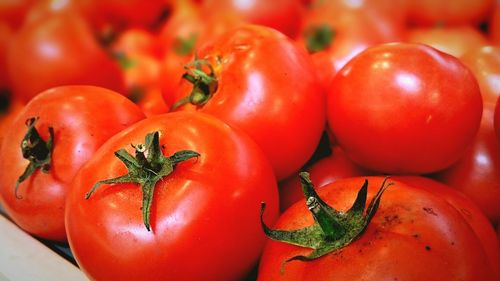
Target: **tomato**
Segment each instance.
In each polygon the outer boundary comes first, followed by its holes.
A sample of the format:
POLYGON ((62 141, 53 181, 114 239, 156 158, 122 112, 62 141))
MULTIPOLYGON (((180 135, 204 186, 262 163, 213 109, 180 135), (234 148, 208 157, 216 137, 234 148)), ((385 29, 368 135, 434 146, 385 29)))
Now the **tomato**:
POLYGON ((197 42, 197 40, 204 28, 204 24, 199 7, 189 1, 178 1, 171 15, 162 26, 160 32, 158 39, 161 43, 162 50, 164 55, 172 51, 179 55, 188 55, 192 54, 197 42))
POLYGON ((450 25, 469 24, 478 24, 488 16, 494 4, 494 0, 479 0, 473 1, 465 0, 445 1, 423 0, 409 0, 409 5, 408 18, 411 23, 422 26, 422 25, 429 26, 440 24, 450 25))
POLYGON ((498 98, 496 103, 494 115, 494 128, 497 138, 498 141, 500 141, 500 98, 498 98))
POLYGON ((315 4, 307 12, 304 17, 302 26, 300 30, 301 35, 298 39, 299 44, 304 46, 310 53, 318 73, 321 82, 326 88, 336 73, 341 68, 354 56, 370 46, 382 43, 402 40, 403 24, 398 24, 385 17, 380 13, 371 10, 367 2, 363 2, 364 6, 358 7, 352 7, 347 3, 339 1, 324 1, 315 4))
POLYGON ((461 191, 474 201, 483 211, 493 223, 500 223, 500 207, 498 203, 500 199, 500 147, 497 141, 494 129, 494 104, 486 103, 484 107, 483 115, 480 129, 473 144, 459 161, 447 169, 435 175, 437 179, 461 191))
MULTIPOLYGON (((387 188, 388 184, 383 177, 354 178, 337 180, 318 191, 319 197, 308 192, 308 210, 304 199, 291 206, 279 219, 273 228, 287 231, 303 229, 309 227, 308 231, 297 231, 288 238, 288 242, 296 241, 301 245, 320 243, 317 251, 304 247, 279 242, 280 233, 267 230, 268 235, 279 241, 268 241, 264 250, 260 263, 258 280, 422 280, 499 280, 496 271, 497 264, 493 264, 476 233, 463 215, 471 205, 454 206, 439 194, 397 180, 389 179, 393 184, 387 188), (349 214, 347 220, 362 221, 362 226, 346 226, 347 222, 342 219, 330 219, 320 214, 329 212, 326 204, 335 209, 349 214), (364 188, 358 194, 359 187, 367 185, 370 203, 364 215, 364 188), (322 250, 332 245, 336 240, 341 246, 326 252, 322 250), (332 233, 327 226, 340 225, 332 233), (331 234, 331 243, 324 240, 331 234), (353 205, 357 192, 359 200, 353 205), (381 187, 375 196, 374 188, 381 187), (341 241, 347 239, 354 236, 354 240, 341 241), (334 232, 343 228, 345 232, 334 232), (311 213, 315 215, 316 221, 312 218, 311 213), (299 237, 307 240, 299 241, 299 237), (353 211, 348 212, 351 206, 353 211)), ((495 246, 494 235, 489 224, 484 224, 489 231, 489 239, 495 246)), ((335 215, 344 218, 346 213, 335 215)))
POLYGON ((443 199, 458 210, 462 217, 471 227, 479 239, 490 261, 490 265, 494 269, 496 276, 500 276, 500 269, 497 264, 500 264, 500 253, 497 249, 499 244, 494 237, 494 231, 491 223, 480 208, 474 202, 461 192, 449 186, 426 177, 412 176, 398 176, 396 177, 392 177, 392 179, 435 194, 443 199))
POLYGON ((328 90, 327 114, 329 125, 337 142, 344 150, 347 156, 358 164, 371 170, 394 174, 424 174, 444 169, 460 158, 471 143, 479 128, 482 110, 482 102, 478 84, 471 71, 456 58, 424 45, 401 43, 391 43, 371 47, 352 59, 335 77, 328 90))
POLYGON ((311 156, 319 142, 325 126, 325 97, 307 53, 300 49, 289 39, 279 32, 263 26, 245 25, 228 32, 196 52, 199 60, 193 62, 175 93, 175 110, 198 111, 214 115, 232 126, 241 128, 252 137, 263 150, 272 164, 278 179, 283 179, 301 167, 311 156), (191 77, 200 81, 192 84, 191 77))
POLYGON ((71 181, 82 165, 87 162, 101 144, 110 137, 130 125, 145 117, 140 109, 127 99, 119 94, 103 88, 88 86, 61 86, 43 92, 29 102, 18 114, 5 133, 5 139, 0 149, 0 157, 4 160, 0 164, 0 197, 6 213, 23 229, 29 233, 39 237, 52 240, 65 241, 66 237, 64 222, 64 205, 67 192, 72 188, 71 181))
POLYGON ((259 222, 259 203, 264 200, 270 200, 274 206, 269 213, 269 220, 274 221, 278 214, 278 198, 276 181, 269 163, 258 146, 243 132, 230 127, 213 116, 199 113, 176 112, 151 117, 130 127, 109 140, 80 171, 73 182, 73 187, 67 199, 66 222, 70 246, 80 268, 93 280, 241 280, 251 269, 259 257, 265 241, 259 222), (132 143, 136 148, 136 153, 143 156, 141 146, 148 151, 148 159, 157 157, 170 159, 180 151, 189 151, 191 157, 175 165, 173 170, 163 170, 162 165, 146 164, 157 169, 147 174, 153 178, 145 183, 150 205, 144 205, 141 189, 135 182, 100 185, 91 195, 86 195, 94 185, 100 181, 128 174, 126 166, 113 153, 133 153, 132 143), (145 148, 142 145, 154 132, 158 132, 145 148), (150 147, 156 147, 154 155, 150 147), (143 212, 149 209, 149 216, 143 212))
POLYGON ((0 89, 9 89, 9 81, 7 73, 6 65, 7 55, 7 50, 10 43, 12 39, 13 33, 9 26, 1 22, 0 23, 0 89))
POLYGON ((483 103, 495 103, 500 93, 500 47, 498 46, 487 45, 473 48, 460 57, 461 61, 469 67, 478 81, 483 99, 483 103))
POLYGON ((229 0, 205 0, 202 4, 202 8, 203 14, 214 15, 234 14, 249 23, 271 27, 283 33, 292 38, 296 36, 299 28, 303 10, 303 6, 300 0, 275 0, 271 1, 263 0, 251 0, 247 1, 229 0))
POLYGON ((139 100, 136 103, 142 110, 147 117, 157 115, 168 112, 170 108, 168 104, 164 100, 161 91, 159 87, 150 87, 145 89, 144 89, 139 100))
POLYGON ((127 54, 146 54, 151 56, 155 58, 161 58, 161 52, 158 40, 155 35, 151 32, 145 29, 137 28, 130 28, 120 33, 116 40, 112 44, 110 48, 114 53, 127 54))
POLYGON ((0 2, 0 18, 3 22, 7 23, 10 27, 16 29, 23 24, 24 18, 28 11, 31 5, 32 5, 37 1, 31 0, 4 0, 0 2))
POLYGON ((417 28, 409 29, 407 35, 406 41, 412 43, 417 43, 426 44, 444 52, 459 58, 472 49, 478 48, 488 44, 488 39, 478 30, 468 25, 464 25, 462 26, 445 27, 417 28))
POLYGON ((7 129, 24 106, 24 103, 16 99, 13 99, 9 94, 5 93, 0 93, 0 147, 4 139, 7 129))
POLYGON ((86 84, 105 87, 120 93, 125 93, 123 77, 118 65, 99 45, 84 20, 75 14, 69 13, 56 13, 52 16, 28 23, 21 28, 15 35, 8 50, 7 67, 14 95, 22 100, 27 101, 42 91, 52 87, 71 84, 86 84))
POLYGON ((489 37, 493 44, 497 45, 500 44, 500 3, 496 0, 489 20, 488 22, 489 26, 489 28, 488 33, 489 37))
MULTIPOLYGON (((305 169, 310 175, 311 179, 315 182, 315 187, 320 188, 338 179, 371 174, 370 172, 360 167, 347 158, 345 154, 340 147, 334 146, 330 155, 320 159, 309 167, 305 169)), ((285 210, 294 203, 303 198, 303 194, 300 187, 300 183, 296 175, 293 175, 279 183, 280 193, 280 207, 281 211, 285 210)))

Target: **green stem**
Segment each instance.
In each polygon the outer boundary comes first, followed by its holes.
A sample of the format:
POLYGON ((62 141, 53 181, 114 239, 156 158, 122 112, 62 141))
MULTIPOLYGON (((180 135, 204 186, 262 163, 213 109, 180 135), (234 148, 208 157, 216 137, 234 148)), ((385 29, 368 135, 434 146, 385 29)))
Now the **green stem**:
POLYGON ((189 95, 180 99, 174 103, 171 109, 172 111, 185 104, 190 103, 196 106, 201 106, 207 103, 216 91, 218 86, 218 81, 212 66, 208 61, 196 59, 189 64, 185 66, 186 72, 184 73, 182 78, 186 80, 193 85, 193 87, 189 95), (207 67, 210 73, 207 73, 203 70, 203 66, 207 67))
POLYGON ((48 173, 50 169, 54 135, 54 131, 52 127, 48 127, 49 137, 47 141, 43 140, 35 127, 38 117, 34 117, 26 120, 26 125, 28 129, 21 143, 21 149, 23 157, 29 161, 29 163, 22 175, 17 179, 15 187, 15 195, 18 199, 23 198, 18 195, 19 185, 31 176, 35 171, 39 169, 44 173, 48 173))
POLYGON ((304 172, 299 174, 304 195, 307 200, 306 203, 314 219, 314 224, 300 229, 292 230, 287 230, 271 229, 264 223, 262 218, 265 206, 265 202, 261 206, 261 223, 264 233, 271 239, 282 242, 312 249, 314 250, 305 256, 299 255, 284 261, 284 263, 294 260, 309 261, 316 259, 347 246, 364 232, 377 210, 383 193, 393 183, 387 183, 387 178, 383 181, 382 185, 370 202, 365 214, 368 184, 366 180, 361 188, 358 192, 356 199, 351 208, 346 212, 341 212, 334 209, 324 202, 318 195, 314 189, 308 173, 304 172))
POLYGON ((186 160, 201 156, 196 152, 189 150, 178 151, 169 157, 164 156, 161 150, 159 139, 159 132, 155 132, 147 135, 145 139, 145 144, 131 145, 135 150, 135 156, 133 156, 124 149, 121 149, 115 152, 115 156, 121 160, 128 169, 128 173, 119 177, 103 180, 96 182, 85 196, 87 200, 94 194, 98 187, 107 184, 130 183, 137 184, 140 186, 142 194, 142 209, 143 223, 149 232, 151 228, 150 219, 151 208, 153 200, 154 191, 156 183, 172 173, 178 163, 186 160))

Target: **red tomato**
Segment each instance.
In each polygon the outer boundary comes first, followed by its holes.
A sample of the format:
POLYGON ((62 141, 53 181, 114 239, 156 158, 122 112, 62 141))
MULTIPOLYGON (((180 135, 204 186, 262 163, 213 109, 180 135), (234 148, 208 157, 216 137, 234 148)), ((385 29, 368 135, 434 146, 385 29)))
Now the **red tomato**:
POLYGON ((199 7, 189 1, 177 1, 175 8, 170 16, 162 26, 159 35, 159 41, 164 55, 173 51, 179 55, 189 55, 193 53, 198 38, 202 32, 204 27, 204 20, 201 15, 199 7))
MULTIPOLYGON (((274 280, 406 280, 498 280, 495 275, 497 264, 493 265, 474 230, 463 215, 471 205, 460 205, 462 212, 438 194, 396 180, 388 179, 395 184, 388 188, 382 196, 376 212, 364 231, 345 246, 310 261, 289 260, 299 255, 306 256, 313 253, 312 249, 270 240, 266 245, 260 263, 258 281, 274 280)), ((323 201, 336 210, 347 212, 352 205, 365 178, 340 179, 320 189, 318 193, 323 201)), ((305 200, 301 200, 289 208, 279 219, 273 228, 285 230, 297 230, 315 224, 318 230, 318 225, 313 219, 310 210, 305 206, 305 200)), ((379 177, 368 177, 368 198, 374 198, 374 187, 381 187, 385 178, 379 177)), ((329 243, 310 230, 308 235, 304 235, 305 242, 329 243)), ((345 229, 348 237, 352 236, 350 231, 353 227, 345 227, 345 221, 338 221, 341 229, 345 229)), ((318 206, 311 206, 313 212, 324 210, 316 199, 318 206)), ((486 224, 482 226, 491 230, 491 225, 486 224)), ((491 231, 489 239, 495 237, 491 231)), ((337 241, 343 238, 342 232, 337 241)), ((310 204, 316 201, 309 199, 310 204)))
POLYGON ((87 162, 101 144, 113 135, 144 117, 140 109, 127 99, 119 94, 106 89, 90 86, 63 86, 42 92, 25 106, 8 128, 0 152, 0 157, 5 160, 0 163, 0 197, 6 213, 23 229, 29 233, 46 239, 64 241, 66 237, 64 222, 64 202, 73 178, 82 165, 87 162), (34 172, 17 186, 19 180, 27 168, 36 164, 34 172), (35 130, 28 137, 26 124, 32 125, 35 130), (51 136, 49 127, 53 130, 52 145, 49 145, 51 136), (19 148, 23 144, 26 139, 26 149, 19 148), (38 120, 31 124, 32 118, 38 120))
POLYGON ((205 0, 202 4, 203 14, 214 15, 235 14, 239 17, 247 22, 260 25, 268 26, 281 32, 292 38, 296 36, 299 28, 303 11, 303 6, 300 0, 275 0, 271 1, 265 0, 250 0, 246 1, 230 0, 205 0))
POLYGON ((491 223, 480 208, 470 199, 462 193, 451 187, 426 177, 410 176, 399 176, 391 178, 397 181, 402 182, 411 186, 417 188, 433 193, 445 200, 459 211, 462 217, 471 227, 480 241, 484 250, 489 258, 491 267, 495 272, 496 276, 500 276, 500 267, 497 266, 500 264, 500 252, 498 251, 499 243, 494 237, 494 230, 491 223))
POLYGON ((184 79, 175 94, 175 101, 182 101, 190 97, 201 96, 201 99, 178 105, 177 110, 194 110, 214 115, 232 126, 241 128, 252 137, 263 150, 272 164, 278 179, 283 179, 299 169, 310 158, 318 144, 325 126, 325 97, 307 53, 300 49, 289 39, 279 32, 263 26, 245 25, 226 33, 197 52, 198 58, 202 60, 201 71, 194 64, 186 74, 198 76, 203 71, 207 71, 202 81, 192 83, 184 79))
MULTIPOLYGON (((319 160, 305 170, 310 173, 311 180, 315 183, 316 188, 320 188, 339 179, 358 176, 367 175, 371 173, 355 164, 349 159, 347 157, 340 147, 336 146, 332 148, 332 154, 319 160)), ((280 195, 280 207, 281 211, 285 211, 290 206, 304 197, 304 196, 300 187, 300 183, 296 175, 293 175, 279 183, 280 195)))
POLYGON ((497 138, 498 141, 500 141, 500 98, 498 98, 496 103, 494 115, 494 128, 497 138))
POLYGON ((498 45, 500 44, 500 2, 496 1, 495 2, 494 7, 489 20, 488 23, 489 24, 488 31, 489 38, 490 38, 493 44, 498 45))
POLYGON ((368 47, 377 44, 394 41, 401 41, 404 24, 393 22, 390 18, 386 17, 381 12, 373 11, 368 2, 363 2, 363 6, 359 6, 353 7, 346 3, 339 1, 323 1, 315 4, 305 14, 300 32, 301 36, 298 39, 299 44, 303 45, 310 53, 315 64, 321 82, 326 88, 336 73, 341 68, 353 57, 368 47))
POLYGON ((10 27, 16 29, 21 26, 28 11, 30 6, 37 2, 34 0, 2 0, 0 3, 0 18, 3 22, 7 23, 10 27))
POLYGON ((0 147, 6 135, 7 129, 11 124, 21 110, 24 106, 24 103, 16 99, 12 99, 8 95, 0 93, 0 147))
POLYGON ((468 25, 462 25, 464 26, 442 27, 414 28, 408 30, 407 39, 406 41, 412 43, 419 43, 428 45, 444 52, 459 58, 465 54, 469 50, 481 47, 488 44, 488 39, 478 30, 468 25))
POLYGON ((441 1, 431 0, 409 0, 409 10, 408 17, 410 22, 417 25, 423 25, 430 26, 438 24, 452 25, 465 24, 478 24, 488 16, 493 6, 495 0, 477 0, 473 1, 467 0, 441 1))
POLYGON ((329 88, 327 110, 328 121, 337 142, 353 161, 371 170, 395 174, 424 174, 444 169, 460 158, 470 144, 478 130, 481 118, 482 106, 481 96, 477 82, 470 70, 457 59, 428 46, 416 44, 395 43, 379 45, 368 49, 354 58, 337 74, 329 88))
POLYGON ((163 98, 161 91, 158 87, 151 87, 144 89, 139 100, 136 103, 142 110, 147 117, 150 117, 156 115, 169 112, 170 106, 166 104, 163 98))
POLYGON ((124 84, 122 74, 117 63, 110 58, 98 44, 90 30, 83 20, 75 14, 69 13, 57 13, 52 16, 28 23, 21 28, 15 35, 9 49, 7 61, 7 67, 11 82, 14 95, 22 100, 27 101, 43 90, 56 86, 72 84, 86 84, 105 87, 124 94, 124 84))
POLYGON ((8 47, 13 37, 13 33, 9 26, 1 22, 0 23, 0 89, 9 89, 9 82, 6 65, 8 47))
POLYGON ((494 122, 494 104, 488 103, 484 105, 483 115, 480 129, 472 146, 460 160, 449 168, 437 174, 436 178, 445 183, 461 191, 475 202, 483 211, 493 223, 500 223, 500 206, 498 203, 500 200, 500 147, 497 141, 493 126, 494 122))
POLYGON ((81 269, 93 280, 240 280, 248 273, 259 257, 265 241, 259 222, 259 205, 262 200, 270 200, 274 206, 269 213, 269 220, 274 221, 278 214, 278 197, 276 183, 270 164, 256 144, 242 132, 234 129, 210 115, 185 112, 175 112, 149 118, 132 126, 109 140, 80 171, 73 182, 73 187, 67 201, 66 221, 70 246, 81 269), (153 173, 153 181, 147 185, 153 189, 149 219, 150 231, 145 227, 144 216, 141 211, 143 196, 139 184, 127 183, 100 186, 86 201, 85 195, 93 185, 99 181, 125 175, 128 169, 113 153, 119 150, 133 152, 132 144, 144 144, 146 135, 154 132, 159 132, 158 154, 166 158, 181 150, 189 150, 199 153, 197 158, 179 162, 169 174, 156 177, 160 166, 153 173))
POLYGON ((478 81, 484 103, 495 103, 500 95, 500 46, 494 46, 491 45, 487 46, 481 46, 473 48, 460 57, 461 61, 469 67, 478 81))

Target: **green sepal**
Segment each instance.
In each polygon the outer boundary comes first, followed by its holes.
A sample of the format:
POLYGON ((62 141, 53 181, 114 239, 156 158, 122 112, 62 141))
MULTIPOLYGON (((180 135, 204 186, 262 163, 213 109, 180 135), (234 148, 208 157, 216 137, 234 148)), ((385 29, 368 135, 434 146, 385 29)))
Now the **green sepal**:
POLYGON ((43 140, 39 134, 35 126, 39 118, 37 117, 33 117, 26 120, 26 125, 28 128, 27 132, 23 138, 20 146, 23 157, 29 161, 28 165, 21 176, 17 179, 15 187, 15 197, 19 199, 23 197, 18 195, 18 191, 19 185, 31 176, 36 170, 40 169, 44 174, 49 172, 52 159, 52 151, 53 147, 54 131, 52 127, 48 127, 49 137, 47 141, 43 140))
POLYGON ((333 41, 335 35, 335 31, 331 27, 326 24, 320 24, 322 25, 313 26, 309 27, 303 34, 306 47, 309 53, 315 53, 326 49, 330 47, 333 41))
POLYGON ((186 70, 182 77, 193 85, 193 89, 191 90, 190 94, 182 98, 174 103, 171 108, 172 111, 181 106, 187 103, 190 103, 196 106, 201 106, 207 103, 216 91, 218 86, 218 81, 214 70, 212 66, 208 61, 200 59, 195 58, 194 61, 184 66, 186 70), (209 73, 207 73, 203 70, 203 66, 208 67, 209 73))
POLYGON ((169 157, 164 156, 162 152, 159 140, 159 132, 148 133, 145 138, 145 144, 131 145, 135 150, 135 156, 133 156, 124 149, 120 149, 113 154, 122 161, 128 170, 127 174, 115 178, 103 180, 96 182, 89 191, 85 194, 85 198, 89 199, 96 189, 102 185, 107 184, 130 183, 137 184, 141 187, 142 197, 142 210, 143 222, 147 230, 150 231, 150 212, 156 183, 173 172, 177 163, 193 158, 200 157, 199 153, 189 150, 178 151, 169 157))
POLYGON ((313 249, 308 255, 303 255, 295 256, 283 262, 283 265, 288 262, 295 260, 308 261, 314 260, 327 254, 338 250, 348 245, 359 237, 366 229, 376 212, 380 203, 381 197, 387 188, 394 183, 387 183, 387 178, 385 178, 380 188, 371 201, 365 213, 368 187, 368 181, 366 180, 360 189, 354 202, 350 209, 346 212, 341 212, 334 209, 327 204, 318 196, 310 179, 308 173, 303 172, 299 174, 304 195, 306 199, 306 204, 314 219, 314 223, 310 226, 301 229, 289 230, 270 229, 263 221, 263 215, 265 208, 265 203, 262 203, 260 218, 263 230, 267 237, 274 240, 302 247, 313 249))

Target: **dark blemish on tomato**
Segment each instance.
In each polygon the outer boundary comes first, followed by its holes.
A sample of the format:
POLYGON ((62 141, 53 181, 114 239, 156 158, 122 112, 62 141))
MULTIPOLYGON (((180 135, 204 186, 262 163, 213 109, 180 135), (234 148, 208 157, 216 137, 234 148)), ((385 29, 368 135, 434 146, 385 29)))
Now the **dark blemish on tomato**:
POLYGON ((416 239, 420 237, 420 235, 418 234, 413 234, 412 237, 416 238, 416 239))
POLYGON ((450 245, 454 246, 455 244, 455 242, 453 241, 449 243, 451 244, 450 245))
POLYGON ((428 207, 424 207, 423 210, 427 213, 431 215, 437 216, 437 215, 433 210, 432 208, 428 207))
POLYGON ((428 245, 426 245, 425 248, 427 251, 431 251, 431 247, 428 245))

